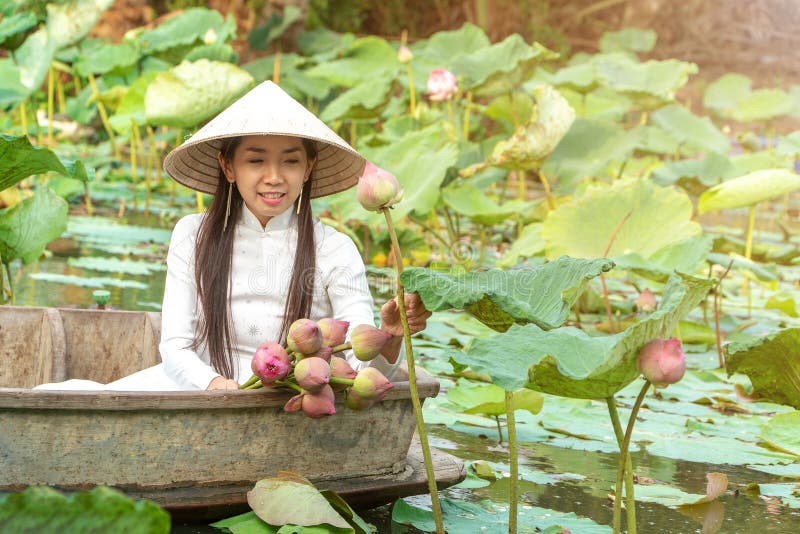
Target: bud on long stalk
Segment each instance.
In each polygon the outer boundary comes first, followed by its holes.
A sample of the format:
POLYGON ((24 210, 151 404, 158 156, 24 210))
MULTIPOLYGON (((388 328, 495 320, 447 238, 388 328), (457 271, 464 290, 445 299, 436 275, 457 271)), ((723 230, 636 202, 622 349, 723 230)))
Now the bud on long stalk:
POLYGON ((287 346, 290 351, 297 352, 307 355, 315 353, 319 350, 322 345, 322 334, 316 322, 309 319, 297 319, 289 328, 287 335, 287 346))
POLYGON ((640 350, 637 361, 638 367, 644 376, 657 387, 663 387, 679 381, 684 375, 686 368, 686 359, 679 339, 673 338, 669 339, 655 339, 648 343, 640 350))

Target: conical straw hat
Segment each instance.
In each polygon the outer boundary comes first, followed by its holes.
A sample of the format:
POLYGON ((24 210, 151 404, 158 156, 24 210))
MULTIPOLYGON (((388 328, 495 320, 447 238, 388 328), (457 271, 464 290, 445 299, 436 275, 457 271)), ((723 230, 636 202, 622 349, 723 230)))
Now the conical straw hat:
POLYGON ((215 194, 219 178, 218 156, 224 138, 249 135, 281 135, 301 137, 315 141, 318 152, 317 159, 311 177, 312 181, 311 198, 320 197, 344 190, 356 184, 364 169, 365 159, 319 119, 271 81, 265 81, 254 88, 215 117, 181 145, 170 152, 164 160, 164 169, 176 181, 192 189, 211 194, 215 194))

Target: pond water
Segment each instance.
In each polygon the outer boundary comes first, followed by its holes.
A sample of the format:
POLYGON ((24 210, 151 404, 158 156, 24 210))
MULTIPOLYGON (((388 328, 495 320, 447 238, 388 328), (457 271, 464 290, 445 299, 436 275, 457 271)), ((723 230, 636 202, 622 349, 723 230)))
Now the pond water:
MULTIPOLYGON (((51 247, 50 256, 31 266, 14 266, 17 305, 92 307, 92 291, 101 286, 110 290, 112 307, 133 310, 159 310, 163 291, 164 260, 174 219, 129 214, 123 221, 112 217, 87 219, 72 217, 65 237, 51 247)), ((706 461, 682 460, 681 443, 658 443, 667 439, 646 429, 633 437, 639 448, 632 456, 637 475, 666 483, 690 493, 705 494, 707 472, 724 472, 729 478, 728 492, 712 504, 688 513, 656 503, 638 503, 639 532, 768 533, 800 533, 800 486, 785 496, 760 496, 747 490, 749 484, 800 483, 800 468, 791 478, 747 468, 740 459, 725 465, 725 451, 713 452, 722 438, 704 438, 706 454, 694 449, 687 457, 706 461)), ((617 458, 612 438, 544 433, 537 416, 521 417, 521 468, 525 479, 520 486, 521 503, 562 512, 572 512, 606 526, 612 522, 612 507, 608 496, 614 483, 617 458)), ((478 502, 489 501, 494 514, 505 514, 508 485, 507 449, 497 444, 497 432, 491 425, 457 423, 431 424, 432 444, 469 462, 477 460, 491 461, 502 476, 484 487, 446 489, 442 497, 478 502)), ((714 422, 713 412, 701 412, 702 405, 694 404, 690 408, 654 408, 645 419, 680 417, 679 424, 714 422)), ((364 512, 365 519, 379 526, 379 532, 416 532, 411 528, 391 523, 389 506, 364 512)), ((427 403, 426 420, 435 421, 442 416, 444 391, 436 401, 427 403)), ((591 426, 591 417, 603 417, 603 408, 583 404, 587 412, 576 424, 591 426)), ((756 422, 718 417, 718 427, 730 424, 732 435, 741 426, 756 422)), ((546 407, 571 406, 566 400, 548 396, 543 417, 557 417, 546 407)), ((199 525, 175 525, 175 532, 218 532, 210 527, 199 525)), ((757 447, 758 435, 736 436, 745 447, 757 447)), ((772 412, 767 408, 752 413, 765 422, 772 412)), ((442 362, 422 361, 435 373, 442 368, 442 362)), ((698 355, 699 368, 714 360, 706 355, 698 355)), ((416 497, 408 502, 425 505, 426 497, 416 497)), ((774 464, 798 462, 788 457, 774 464)), ((630 392, 620 402, 630 404, 630 392)), ((452 383, 445 378, 445 388, 452 383)))

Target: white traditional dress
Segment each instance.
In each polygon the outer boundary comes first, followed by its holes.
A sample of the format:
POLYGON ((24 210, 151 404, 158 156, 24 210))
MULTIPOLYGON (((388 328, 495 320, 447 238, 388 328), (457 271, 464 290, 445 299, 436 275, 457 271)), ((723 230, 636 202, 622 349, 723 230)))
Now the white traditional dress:
MULTIPOLYGON (((233 328, 232 337, 235 379, 241 384, 252 375, 251 360, 258 346, 265 341, 277 341, 292 272, 297 240, 297 216, 292 208, 269 220, 265 229, 244 204, 241 215, 235 226, 230 292, 230 309, 233 328)), ((72 380, 62 383, 36 386, 49 389, 100 389, 122 391, 158 391, 204 389, 219 374, 212 368, 205 345, 191 350, 200 315, 194 276, 194 256, 197 233, 204 214, 184 216, 175 226, 170 242, 162 314, 160 352, 163 363, 105 385, 85 380, 72 380)), ((316 320, 325 317, 348 321, 351 329, 359 324, 374 324, 374 305, 367 283, 364 264, 350 237, 314 219, 317 267, 311 318, 316 320)), ((396 367, 380 356, 368 363, 359 361, 348 350, 345 357, 355 370, 371 365, 390 377, 396 367)))

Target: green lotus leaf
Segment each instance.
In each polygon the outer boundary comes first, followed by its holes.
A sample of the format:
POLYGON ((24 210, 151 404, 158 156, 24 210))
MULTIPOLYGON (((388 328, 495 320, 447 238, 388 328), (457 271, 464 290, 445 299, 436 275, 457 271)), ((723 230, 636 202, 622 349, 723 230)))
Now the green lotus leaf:
POLYGON ((698 117, 684 107, 673 103, 658 110, 652 114, 652 120, 678 140, 681 144, 685 144, 697 152, 711 151, 726 155, 730 150, 730 143, 728 139, 711 121, 708 117, 698 117))
POLYGON ((671 188, 662 188, 647 180, 617 180, 610 186, 590 187, 584 195, 567 204, 562 204, 552 211, 543 223, 542 236, 547 244, 547 256, 551 258, 566 254, 577 257, 603 257, 610 241, 615 236, 607 257, 612 257, 635 252, 646 259, 664 247, 700 233, 701 229, 699 224, 691 220, 693 210, 691 201, 685 192, 671 188), (619 227, 627 215, 627 221, 619 227))
POLYGON ((745 374, 750 378, 755 392, 771 401, 788 405, 800 409, 800 348, 800 328, 794 327, 743 342, 733 342, 725 346, 726 358, 726 370, 729 376, 736 372, 745 374))
POLYGON ((489 47, 480 49, 472 53, 459 56, 452 64, 453 73, 459 78, 459 88, 463 91, 470 91, 476 96, 495 96, 511 92, 529 77, 539 63, 557 58, 558 54, 537 43, 529 46, 519 34, 514 33, 502 41, 489 47))
POLYGON ((706 259, 712 248, 713 242, 713 236, 707 235, 696 235, 665 246, 657 251, 646 259, 635 253, 631 253, 615 256, 613 259, 618 268, 631 270, 644 277, 663 282, 675 271, 689 274, 694 273, 706 259))
POLYGON ((770 497, 775 497, 779 498, 782 504, 791 508, 800 509, 800 485, 795 482, 787 483, 758 483, 759 495, 770 497))
POLYGON ((251 75, 237 66, 227 63, 214 62, 203 59, 192 63, 184 62, 170 70, 159 74, 148 85, 145 97, 145 113, 148 124, 173 126, 181 128, 192 128, 217 114, 249 90, 255 83, 251 75))
POLYGON ((29 176, 49 172, 55 172, 85 182, 89 180, 94 171, 88 172, 83 163, 60 159, 56 154, 47 148, 32 146, 27 136, 8 136, 0 133, 0 191, 9 188, 29 176))
POLYGON ((545 243, 541 236, 542 223, 532 223, 524 227, 519 237, 513 241, 512 245, 498 261, 497 266, 501 268, 505 267, 509 267, 517 263, 519 257, 532 257, 541 254, 545 249, 545 243))
POLYGON ((797 303, 793 298, 783 295, 785 296, 772 295, 766 302, 764 306, 765 309, 776 309, 788 316, 795 318, 800 317, 797 310, 797 303))
POLYGON ((558 70, 552 78, 551 83, 559 88, 563 86, 574 90, 580 93, 585 94, 596 88, 599 82, 597 78, 597 73, 593 62, 586 62, 573 65, 569 65, 558 70))
MULTIPOLYGON (((301 68, 306 61, 303 57, 289 53, 280 55, 280 74, 279 83, 280 87, 296 99, 302 102, 309 96, 317 100, 324 100, 330 92, 331 88, 327 82, 321 79, 308 76, 301 68)), ((275 55, 263 57, 243 65, 242 68, 250 73, 256 81, 272 79, 274 73, 275 55)))
POLYGON ((0 257, 5 264, 19 258, 26 265, 38 260, 48 243, 58 237, 66 230, 68 205, 66 201, 61 198, 48 188, 39 188, 33 196, 26 199, 5 210, 0 210, 0 257))
POLYGON ((345 119, 357 119, 376 118, 380 116, 383 109, 389 101, 393 84, 393 79, 382 77, 351 88, 342 93, 327 105, 320 115, 320 119, 326 122, 345 119))
POLYGON ((737 254, 725 254, 716 252, 708 253, 707 261, 712 264, 717 264, 727 268, 730 264, 733 270, 748 271, 757 279, 763 281, 774 281, 778 280, 778 275, 776 265, 768 265, 753 261, 737 254))
POLYGON ((552 86, 542 85, 534 89, 536 105, 528 122, 524 125, 519 127, 511 138, 500 142, 496 145, 491 156, 487 162, 491 165, 508 169, 534 169, 539 167, 544 159, 551 154, 570 128, 575 118, 575 112, 565 99, 552 86))
POLYGON ((762 429, 761 434, 762 439, 777 449, 789 453, 800 456, 800 410, 774 415, 762 429))
POLYGON ((598 399, 609 397, 629 384, 639 376, 636 360, 639 350, 652 339, 670 337, 679 320, 701 301, 712 286, 713 281, 682 275, 673 275, 667 283, 657 310, 639 322, 622 332, 611 336, 593 337, 574 327, 557 328, 547 331, 534 324, 514 325, 505 333, 487 338, 476 339, 464 354, 456 357, 459 362, 468 365, 476 372, 488 374, 494 384, 510 391, 523 387, 555 395, 575 398, 598 399))
POLYGON ((29 89, 20 82, 21 70, 11 58, 0 58, 0 109, 8 109, 23 101, 29 95, 29 89))
POLYGON ((681 180, 697 179, 703 186, 710 187, 716 185, 725 180, 732 178, 736 175, 734 167, 729 158, 715 152, 709 152, 704 159, 680 160, 668 163, 656 169, 652 174, 652 178, 660 187, 674 184, 681 180))
POLYGON ((786 115, 793 111, 796 104, 793 97, 789 94, 781 89, 772 88, 774 89, 763 89, 754 91, 738 102, 736 107, 730 112, 730 118, 740 122, 761 121, 765 121, 786 115))
POLYGON ((22 86, 30 93, 38 89, 44 81, 48 73, 54 54, 57 49, 56 43, 51 37, 47 27, 41 27, 35 32, 28 36, 21 46, 16 51, 15 58, 19 66, 19 80, 22 86))
POLYGON ((328 525, 353 532, 352 528, 348 523, 331 505, 319 491, 309 482, 298 475, 291 477, 281 476, 259 480, 253 489, 247 493, 248 503, 257 516, 270 525, 294 525, 305 526, 328 525))
POLYGON ((161 52, 194 44, 202 41, 208 44, 227 41, 229 37, 235 36, 236 24, 231 16, 224 20, 219 11, 198 7, 184 10, 180 15, 167 20, 154 29, 145 31, 137 35, 136 39, 145 53, 161 52))
POLYGON ((103 13, 113 4, 113 0, 69 0, 65 2, 47 3, 47 21, 46 26, 56 49, 63 48, 79 41, 88 34, 103 13))
POLYGON ((143 75, 138 78, 129 86, 127 91, 120 101, 114 114, 109 119, 110 126, 119 132, 130 132, 132 119, 137 126, 143 126, 147 123, 145 109, 145 96, 149 85, 157 75, 154 71, 143 75))
POLYGON ((229 43, 215 42, 213 43, 200 45, 189 51, 183 59, 190 62, 196 61, 200 59, 207 59, 211 61, 226 62, 235 64, 238 60, 238 54, 229 43))
POLYGON ((38 20, 35 14, 29 11, 25 11, 3 18, 0 22, 0 44, 10 37, 20 34, 36 26, 38 20))
POLYGON ((735 73, 727 73, 712 83, 708 85, 704 93, 703 100, 703 107, 713 111, 718 115, 722 117, 730 117, 732 110, 745 98, 751 93, 751 89, 752 81, 746 76, 735 73))
POLYGON ((100 41, 94 46, 83 48, 83 53, 78 57, 73 66, 76 72, 80 75, 85 77, 91 74, 104 74, 117 68, 123 68, 128 67, 136 63, 139 58, 139 54, 135 44, 128 42, 123 42, 119 44, 112 44, 100 41))
MULTIPOLYGON (((477 385, 460 384, 459 386, 451 388, 447 391, 447 399, 463 408, 464 413, 498 416, 506 414, 505 390, 493 384, 477 385)), ((539 413, 543 404, 543 397, 540 393, 527 389, 521 389, 513 392, 514 406, 515 410, 525 410, 533 414, 539 413)))
POLYGON ((717 185, 706 191, 701 195, 698 204, 698 210, 701 214, 718 210, 752 206, 760 202, 781 196, 786 193, 800 189, 800 175, 787 169, 766 169, 753 172, 727 181, 717 185))
POLYGON ((505 201, 502 205, 497 203, 474 185, 468 183, 455 187, 451 186, 441 189, 442 197, 445 203, 457 213, 467 217, 475 223, 485 225, 492 225, 519 215, 530 207, 530 203, 518 200, 505 201))
POLYGON ((463 309, 488 326, 498 331, 505 331, 513 324, 534 323, 545 329, 555 328, 566 322, 572 306, 580 296, 588 280, 610 270, 614 265, 612 261, 605 259, 582 259, 562 257, 543 265, 522 269, 505 271, 496 269, 451 275, 424 268, 408 268, 401 274, 401 281, 408 291, 418 293, 429 310, 440 311, 454 308, 463 309))
POLYGON ((248 42, 251 48, 258 50, 266 50, 271 42, 277 39, 295 22, 301 18, 302 14, 301 10, 297 6, 291 5, 286 5, 282 14, 273 13, 266 23, 253 29, 248 36, 248 42))
POLYGON ((318 64, 305 72, 308 76, 323 79, 334 85, 351 87, 384 78, 393 79, 401 65, 398 61, 395 49, 384 39, 374 36, 369 36, 355 40, 345 51, 342 58, 318 64))
POLYGON ((533 98, 526 93, 516 92, 506 95, 502 95, 492 100, 482 111, 484 115, 502 124, 507 132, 514 132, 520 122, 532 116, 535 104, 533 98))
POLYGON ((604 33, 600 40, 599 45, 600 51, 604 53, 621 52, 627 51, 632 52, 650 52, 655 45, 657 38, 656 32, 652 30, 644 30, 636 28, 625 28, 618 31, 604 33))
POLYGON ((800 131, 795 131, 788 135, 779 137, 777 146, 775 147, 775 151, 779 154, 796 158, 800 158, 800 131))
POLYGON ((418 41, 409 46, 414 56, 411 64, 415 87, 420 91, 425 91, 428 77, 431 71, 435 69, 442 69, 453 70, 453 65, 461 56, 474 54, 481 50, 491 46, 491 42, 482 29, 472 24, 467 23, 457 30, 437 32, 427 39, 418 41))
POLYGON ((696 64, 673 59, 661 61, 651 60, 644 62, 637 62, 629 56, 619 53, 597 55, 593 60, 597 70, 597 75, 604 85, 633 99, 644 109, 655 109, 674 101, 677 90, 684 86, 688 80, 689 76, 696 73, 698 69, 696 64))

